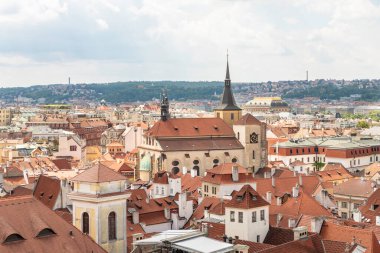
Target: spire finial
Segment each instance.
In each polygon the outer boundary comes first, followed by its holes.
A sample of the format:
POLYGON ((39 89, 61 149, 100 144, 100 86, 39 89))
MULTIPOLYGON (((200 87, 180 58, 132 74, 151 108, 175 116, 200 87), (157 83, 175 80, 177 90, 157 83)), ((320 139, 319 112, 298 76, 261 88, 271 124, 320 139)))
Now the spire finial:
POLYGON ((227 50, 227 63, 226 76, 225 80, 230 80, 229 65, 229 59, 228 48, 227 50))

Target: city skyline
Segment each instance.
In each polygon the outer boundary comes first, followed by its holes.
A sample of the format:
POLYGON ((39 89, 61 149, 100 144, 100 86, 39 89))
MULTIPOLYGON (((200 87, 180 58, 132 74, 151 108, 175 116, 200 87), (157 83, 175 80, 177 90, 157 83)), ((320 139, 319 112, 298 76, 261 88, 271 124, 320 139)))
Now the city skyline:
POLYGON ((67 83, 70 76, 72 83, 110 82, 136 80, 186 80, 190 81, 205 80, 223 80, 226 52, 229 48, 232 82, 252 82, 306 79, 306 70, 309 70, 309 79, 328 78, 340 79, 379 78, 380 68, 377 63, 380 53, 377 49, 380 39, 376 32, 380 29, 380 1, 301 1, 290 0, 282 1, 149 1, 71 1, 33 1, 0 2, 0 31, 6 35, 0 43, 0 87, 27 86, 38 84, 67 83))

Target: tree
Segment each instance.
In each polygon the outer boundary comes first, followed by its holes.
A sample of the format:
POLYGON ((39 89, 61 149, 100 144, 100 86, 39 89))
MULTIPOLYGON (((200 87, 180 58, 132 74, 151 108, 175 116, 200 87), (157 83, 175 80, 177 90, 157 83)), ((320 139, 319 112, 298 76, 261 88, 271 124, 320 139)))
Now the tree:
POLYGON ((359 121, 356 126, 358 128, 369 128, 369 123, 363 120, 361 121, 359 121))

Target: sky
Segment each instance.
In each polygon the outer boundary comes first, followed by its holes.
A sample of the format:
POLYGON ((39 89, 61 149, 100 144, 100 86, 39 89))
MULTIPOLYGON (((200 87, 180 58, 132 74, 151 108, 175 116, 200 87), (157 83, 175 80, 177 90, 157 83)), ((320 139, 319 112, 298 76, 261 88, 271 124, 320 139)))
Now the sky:
POLYGON ((98 83, 137 80, 155 80, 222 81, 225 75, 226 53, 228 48, 232 82, 252 82, 306 79, 306 70, 309 70, 309 79, 339 79, 380 78, 380 0, 170 0, 28 0, 6 1, 2 0, 0 6, 0 87, 23 86, 57 83, 67 83, 70 76, 72 83, 98 83))

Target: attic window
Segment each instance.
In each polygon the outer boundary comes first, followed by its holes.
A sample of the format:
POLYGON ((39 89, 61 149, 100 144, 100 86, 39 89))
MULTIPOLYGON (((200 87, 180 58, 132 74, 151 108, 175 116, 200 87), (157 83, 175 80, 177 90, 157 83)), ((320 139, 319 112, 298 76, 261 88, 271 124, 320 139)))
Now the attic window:
POLYGON ((174 130, 176 130, 177 132, 178 128, 177 126, 176 126, 174 126, 174 130))
POLYGON ((4 241, 3 243, 7 243, 19 241, 25 240, 20 234, 14 233, 8 236, 7 237, 4 241))
POLYGON ((51 200, 53 196, 52 194, 50 195, 49 196, 49 200, 51 200))
POLYGON ((44 195, 44 192, 41 192, 40 195, 41 199, 44 195))
POLYGON ((190 158, 190 155, 189 154, 185 154, 186 159, 187 158, 190 158))
POLYGON ((135 203, 135 206, 139 208, 140 210, 142 207, 143 206, 139 203, 135 203))
POLYGON ((195 130, 199 131, 197 130, 199 130, 198 126, 193 126, 195 130))
POLYGON ((224 152, 225 156, 229 156, 229 152, 224 152))
POLYGON ((218 126, 216 125, 213 126, 215 130, 218 130, 218 126))
POLYGON ((242 201, 243 200, 243 196, 237 196, 237 201, 242 201))
POLYGON ((205 153, 206 158, 207 157, 210 157, 210 154, 209 153, 205 153))
POLYGON ((57 234, 50 228, 45 228, 39 232, 36 237, 38 238, 43 237, 54 235, 57 234))

